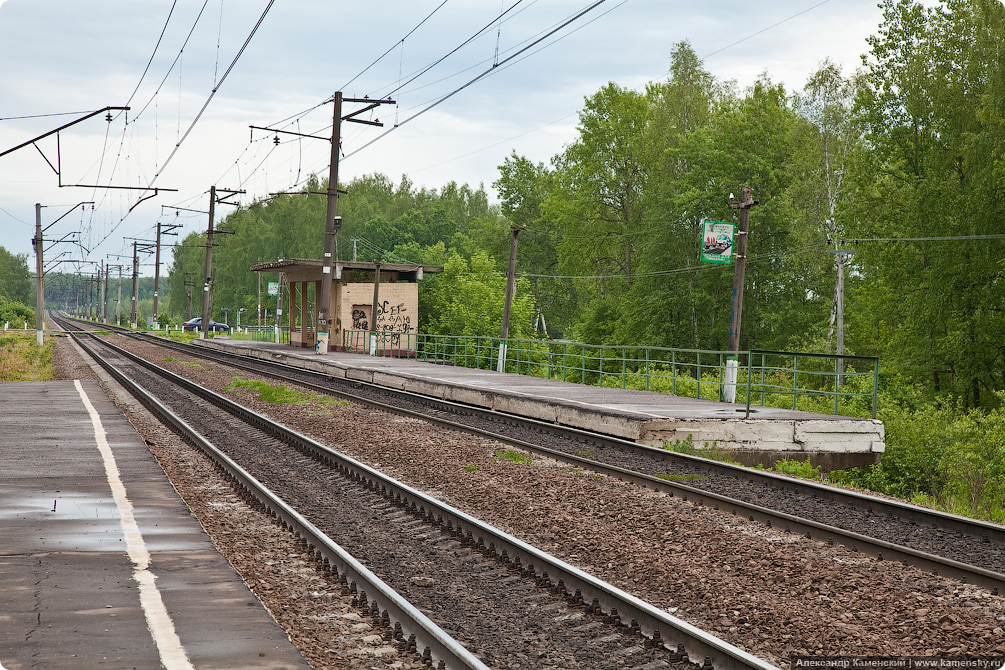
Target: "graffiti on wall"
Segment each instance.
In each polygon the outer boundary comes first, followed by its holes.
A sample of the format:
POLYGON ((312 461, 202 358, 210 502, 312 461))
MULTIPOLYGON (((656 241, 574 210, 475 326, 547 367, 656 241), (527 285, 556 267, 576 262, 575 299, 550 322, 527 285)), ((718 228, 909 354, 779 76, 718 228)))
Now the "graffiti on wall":
POLYGON ((384 300, 378 304, 378 313, 376 321, 377 326, 377 330, 391 332, 411 332, 412 328, 411 323, 411 318, 407 311, 404 303, 400 303, 393 305, 388 301, 384 300))
POLYGON ((357 330, 369 330, 369 324, 367 312, 360 306, 355 306, 352 310, 352 329, 357 330))
MULTIPOLYGON (((378 303, 377 315, 375 321, 375 330, 379 332, 394 332, 401 333, 414 332, 415 328, 412 323, 412 317, 409 313, 405 303, 391 303, 388 299, 378 303)), ((370 313, 372 309, 372 305, 354 305, 351 312, 352 318, 352 330, 368 330, 370 323, 370 313)))

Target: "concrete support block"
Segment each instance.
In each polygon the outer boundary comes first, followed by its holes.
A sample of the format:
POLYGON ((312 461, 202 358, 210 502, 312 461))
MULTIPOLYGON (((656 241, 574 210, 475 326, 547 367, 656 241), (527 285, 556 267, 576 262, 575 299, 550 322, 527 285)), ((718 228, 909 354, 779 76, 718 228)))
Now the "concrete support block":
POLYGON ((640 419, 608 414, 600 414, 594 411, 581 409, 573 406, 559 405, 554 405, 555 415, 555 422, 563 425, 590 431, 594 431, 634 441, 641 441, 640 439, 645 421, 640 419))
POLYGON ((544 402, 537 398, 527 398, 510 394, 503 394, 495 393, 493 397, 491 409, 520 416, 553 423, 557 420, 557 408, 554 403, 544 402))

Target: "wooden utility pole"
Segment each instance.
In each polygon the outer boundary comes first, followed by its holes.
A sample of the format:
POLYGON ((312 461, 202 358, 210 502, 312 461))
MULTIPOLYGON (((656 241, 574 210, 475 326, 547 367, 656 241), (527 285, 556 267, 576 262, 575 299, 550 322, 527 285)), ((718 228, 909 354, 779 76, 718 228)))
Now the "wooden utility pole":
MULTIPOLYGON (((321 291, 316 308, 318 313, 316 334, 315 353, 321 355, 327 355, 329 347, 332 316, 331 311, 331 292, 336 238, 341 225, 341 217, 337 216, 338 182, 338 166, 340 154, 340 126, 343 121, 383 127, 382 123, 378 120, 361 119, 357 117, 384 104, 396 104, 393 99, 344 98, 341 91, 333 93, 334 106, 329 181, 326 193, 327 203, 321 285, 321 291), (342 111, 343 103, 363 104, 364 106, 343 116, 342 111)), ((276 133, 276 143, 280 134, 286 134, 317 139, 328 139, 284 130, 251 126, 251 128, 276 133)))
POLYGON ((101 312, 101 319, 103 324, 107 324, 107 313, 108 291, 108 284, 111 265, 105 267, 104 275, 103 296, 101 312))
POLYGON ((137 306, 138 294, 138 277, 139 265, 137 247, 138 242, 134 241, 133 248, 133 264, 132 287, 132 295, 130 317, 130 327, 136 330, 138 318, 137 306))
POLYGON ((206 339, 211 318, 213 272, 212 265, 212 252, 214 244, 213 239, 215 233, 223 233, 223 230, 214 231, 214 224, 215 206, 218 202, 222 204, 236 204, 226 202, 226 199, 234 195, 246 193, 242 190, 218 189, 215 185, 210 188, 209 220, 208 222, 206 252, 203 293, 203 299, 200 328, 200 338, 206 339), (217 191, 227 193, 221 198, 217 198, 217 191))
POLYGON ((321 292, 318 306, 318 320, 316 332, 315 353, 325 356, 328 352, 330 336, 331 322, 330 306, 333 271, 333 258, 336 236, 341 225, 341 217, 337 217, 338 191, 338 168, 340 153, 340 131, 342 111, 342 93, 339 91, 334 94, 333 126, 331 144, 329 182, 327 192, 327 203, 323 257, 321 292))
POLYGON ((36 230, 33 244, 35 248, 36 262, 36 336, 37 346, 42 347, 44 339, 43 337, 44 325, 44 284, 43 243, 41 221, 41 204, 36 202, 36 230))
POLYGON ((730 200, 730 207, 739 210, 739 218, 736 247, 734 255, 734 274, 729 341, 727 349, 729 353, 726 364, 726 375, 723 389, 725 401, 731 403, 735 402, 742 309, 745 280, 745 265, 748 237, 750 208, 759 203, 752 196, 752 188, 743 187, 740 201, 730 200))
POLYGON ((511 227, 511 242, 507 281, 501 330, 501 338, 499 356, 497 366, 497 372, 504 372, 505 368, 508 345, 508 335, 511 307, 515 292, 515 272, 517 252, 517 236, 526 226, 515 226, 511 227))

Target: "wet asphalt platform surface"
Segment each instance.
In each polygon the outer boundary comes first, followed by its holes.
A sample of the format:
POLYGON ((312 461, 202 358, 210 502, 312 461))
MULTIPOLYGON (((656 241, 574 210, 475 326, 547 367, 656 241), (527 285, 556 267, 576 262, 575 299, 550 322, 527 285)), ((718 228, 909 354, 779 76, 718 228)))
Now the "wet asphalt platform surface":
POLYGON ((95 381, 0 383, 0 669, 63 668, 309 668, 278 625, 218 551, 173 488, 140 436, 95 381))

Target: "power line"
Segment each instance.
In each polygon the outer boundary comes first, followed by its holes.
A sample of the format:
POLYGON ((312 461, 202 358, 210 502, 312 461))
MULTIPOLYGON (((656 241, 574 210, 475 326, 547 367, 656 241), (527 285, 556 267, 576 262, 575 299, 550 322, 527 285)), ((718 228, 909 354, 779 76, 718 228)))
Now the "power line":
POLYGON ((158 50, 172 16, 178 0, 174 0, 170 9, 159 37, 141 76, 128 100, 124 106, 128 107, 143 81, 158 50))
POLYGON ((444 6, 450 0, 443 0, 440 4, 414 27, 403 37, 397 42, 389 48, 369 65, 361 71, 340 88, 339 90, 344 90, 357 79, 364 74, 377 63, 386 56, 400 44, 401 44, 444 6))
MULTIPOLYGON (((219 89, 242 55, 264 20, 276 0, 270 0, 263 12, 227 69, 213 88, 205 103, 193 120, 183 136, 179 140, 159 170, 147 184, 147 190, 151 189, 156 181, 166 168, 198 122, 219 89)), ((132 210, 129 210, 102 239, 98 244, 99 245, 109 238, 128 216, 132 210)))
POLYGON ((776 23, 717 50, 702 56, 700 60, 704 60, 709 57, 717 54, 763 33, 787 22, 801 15, 809 12, 824 4, 830 2, 830 0, 821 0, 823 1, 806 9, 784 19, 776 23))
POLYGON ((931 241, 958 241, 973 240, 996 239, 1005 239, 1005 234, 989 234, 985 235, 949 236, 913 237, 868 238, 842 239, 842 243, 879 242, 908 242, 931 241))
POLYGON ((225 72, 220 78, 219 82, 215 85, 206 101, 172 151, 160 169, 148 184, 148 188, 153 185, 176 154, 178 150, 187 138, 207 108, 217 92, 232 70, 262 23, 276 0, 269 0, 268 4, 260 17, 225 72))
POLYGON ((84 110, 82 111, 42 114, 5 117, 0 117, 0 121, 19 120, 27 119, 44 118, 58 116, 75 115, 86 114, 93 110, 84 110))
MULTIPOLYGON (((343 158, 347 159, 378 141, 397 128, 404 125, 444 102, 463 90, 489 75, 498 69, 498 66, 494 65, 477 76, 406 119, 396 126, 394 126, 357 149, 345 155, 343 158)), ((590 5, 537 38, 525 47, 499 62, 499 66, 503 65, 549 37, 594 9, 607 0, 597 0, 590 5)))

